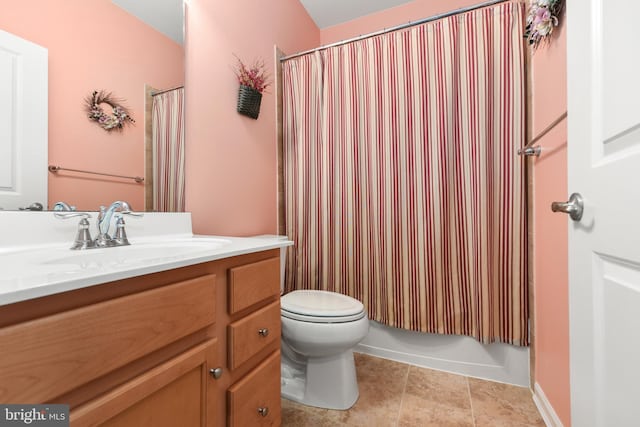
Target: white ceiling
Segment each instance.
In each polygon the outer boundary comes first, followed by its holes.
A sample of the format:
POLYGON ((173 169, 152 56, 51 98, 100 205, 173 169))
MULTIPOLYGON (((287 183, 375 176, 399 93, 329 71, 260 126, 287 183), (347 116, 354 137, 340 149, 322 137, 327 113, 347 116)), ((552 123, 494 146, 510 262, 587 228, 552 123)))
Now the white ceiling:
POLYGON ((303 5, 318 27, 322 29, 358 18, 367 15, 403 4, 409 3, 414 0, 299 0, 303 5))
MULTIPOLYGON (((319 28, 322 29, 380 11, 410 2, 414 0, 299 0, 319 28)), ((183 45, 183 0, 112 0, 112 2, 177 42, 183 45)))
POLYGON ((112 0, 113 3, 122 8, 144 22, 167 36, 182 45, 183 43, 183 23, 184 19, 183 6, 183 0, 112 0))

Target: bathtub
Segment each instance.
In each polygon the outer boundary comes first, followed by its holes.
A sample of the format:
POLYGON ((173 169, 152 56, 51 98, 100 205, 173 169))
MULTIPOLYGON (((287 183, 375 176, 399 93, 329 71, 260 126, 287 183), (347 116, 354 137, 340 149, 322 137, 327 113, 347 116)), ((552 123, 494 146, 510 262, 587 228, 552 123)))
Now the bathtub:
POLYGON ((500 343, 485 345, 470 337, 457 335, 449 335, 429 334, 393 328, 371 320, 369 335, 353 350, 358 352, 427 368, 445 371, 457 374, 528 387, 530 383, 529 366, 529 347, 521 347, 500 343))

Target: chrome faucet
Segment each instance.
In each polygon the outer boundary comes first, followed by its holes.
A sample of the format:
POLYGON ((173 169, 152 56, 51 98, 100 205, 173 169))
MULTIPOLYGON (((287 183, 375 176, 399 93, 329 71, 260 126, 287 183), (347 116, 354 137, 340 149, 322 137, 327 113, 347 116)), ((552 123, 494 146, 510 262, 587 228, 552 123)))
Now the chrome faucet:
POLYGON ((123 201, 116 201, 107 208, 101 205, 97 221, 98 233, 97 239, 92 239, 89 231, 90 225, 88 219, 91 215, 85 212, 76 212, 71 209, 72 207, 63 202, 59 202, 54 206, 58 207, 58 211, 54 212, 54 216, 59 219, 67 219, 77 217, 81 218, 78 227, 77 234, 71 249, 88 249, 130 245, 124 228, 125 224, 123 217, 125 215, 130 215, 136 217, 144 216, 142 213, 136 213, 132 211, 129 204, 123 201), (116 219, 116 233, 114 239, 109 236, 109 231, 111 219, 114 215, 116 219), (60 212, 64 209, 71 211, 60 212))
POLYGON ((124 228, 125 223, 122 215, 143 216, 143 214, 133 212, 129 204, 124 201, 114 201, 107 209, 105 206, 101 206, 97 221, 98 235, 95 240, 96 247, 109 247, 114 246, 129 245, 124 228), (117 212, 116 235, 113 239, 109 234, 112 216, 117 212))

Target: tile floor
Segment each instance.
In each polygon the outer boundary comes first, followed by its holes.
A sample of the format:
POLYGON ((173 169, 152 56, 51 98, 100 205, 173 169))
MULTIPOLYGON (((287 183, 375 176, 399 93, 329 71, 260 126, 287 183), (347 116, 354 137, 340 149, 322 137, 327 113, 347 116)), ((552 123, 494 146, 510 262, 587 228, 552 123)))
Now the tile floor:
POLYGON ((335 411, 310 407, 282 399, 282 427, 332 427, 336 426, 389 427, 457 426, 488 426, 495 427, 541 426, 545 425, 534 404, 529 389, 466 377, 418 367, 362 354, 355 354, 360 396, 355 405, 348 411, 335 411))

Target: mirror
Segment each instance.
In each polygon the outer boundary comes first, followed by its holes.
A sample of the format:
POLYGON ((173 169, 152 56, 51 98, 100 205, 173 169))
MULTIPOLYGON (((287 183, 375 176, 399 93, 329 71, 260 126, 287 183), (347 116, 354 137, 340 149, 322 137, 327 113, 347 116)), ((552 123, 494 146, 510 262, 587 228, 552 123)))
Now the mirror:
MULTIPOLYGON (((184 86, 184 51, 182 43, 182 0, 66 0, 62 2, 44 2, 37 0, 22 0, 5 4, 0 19, 0 29, 45 48, 48 52, 48 166, 133 177, 145 177, 148 173, 145 169, 145 150, 150 143, 144 139, 151 131, 149 104, 152 88, 160 91, 184 86), (95 91, 109 91, 130 113, 135 122, 119 130, 107 131, 88 118, 84 100, 95 91)), ((48 200, 35 200, 51 207, 56 201, 64 201, 80 210, 95 210, 116 200, 127 200, 137 211, 145 210, 145 184, 131 179, 61 170, 57 172, 46 172, 48 200)), ((108 105, 102 104, 104 112, 110 116, 113 111, 108 105)))

